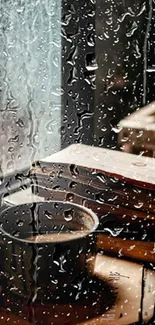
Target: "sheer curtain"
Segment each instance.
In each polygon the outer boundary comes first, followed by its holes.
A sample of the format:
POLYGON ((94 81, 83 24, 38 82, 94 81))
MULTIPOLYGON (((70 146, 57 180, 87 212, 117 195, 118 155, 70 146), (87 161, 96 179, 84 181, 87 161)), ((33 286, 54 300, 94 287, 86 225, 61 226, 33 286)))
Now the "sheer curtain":
POLYGON ((61 20, 61 5, 60 0, 2 0, 0 7, 0 90, 0 141, 1 153, 0 157, 1 169, 3 173, 9 173, 13 171, 27 167, 31 162, 38 158, 47 156, 60 149, 60 133, 61 111, 61 38, 60 34, 61 20))

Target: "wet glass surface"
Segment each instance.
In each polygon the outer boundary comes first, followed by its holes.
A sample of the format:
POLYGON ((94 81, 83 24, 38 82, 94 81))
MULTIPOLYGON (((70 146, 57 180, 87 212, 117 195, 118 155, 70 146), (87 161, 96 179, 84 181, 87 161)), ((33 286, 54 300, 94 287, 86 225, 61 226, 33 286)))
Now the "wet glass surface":
POLYGON ((0 6, 0 154, 0 321, 0 325, 64 325, 108 325, 154 324, 155 286, 155 203, 154 150, 155 128, 155 110, 154 105, 155 93, 154 24, 155 1, 127 0, 73 0, 2 0, 0 6))

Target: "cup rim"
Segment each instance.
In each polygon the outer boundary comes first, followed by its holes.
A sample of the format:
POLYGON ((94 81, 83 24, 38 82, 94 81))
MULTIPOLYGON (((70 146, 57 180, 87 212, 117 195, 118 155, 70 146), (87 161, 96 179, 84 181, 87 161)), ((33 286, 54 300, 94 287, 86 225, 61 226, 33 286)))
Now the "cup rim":
POLYGON ((10 234, 5 230, 4 230, 2 226, 0 226, 0 232, 5 235, 9 238, 18 242, 21 242, 27 244, 43 245, 46 244, 54 244, 65 243, 77 240, 79 240, 86 237, 94 232, 96 232, 95 231, 99 225, 99 219, 97 215, 91 209, 86 207, 79 204, 73 203, 69 201, 51 200, 46 200, 44 201, 34 201, 9 207, 8 207, 4 210, 2 212, 0 215, 0 216, 5 214, 5 212, 6 212, 14 208, 14 209, 22 206, 29 205, 36 203, 42 203, 40 204, 49 203, 54 203, 69 204, 78 208, 79 208, 90 215, 93 219, 94 220, 94 224, 92 228, 86 232, 86 234, 80 237, 69 240, 59 242, 59 241, 48 242, 44 241, 46 242, 37 243, 37 242, 24 239, 16 237, 10 234))

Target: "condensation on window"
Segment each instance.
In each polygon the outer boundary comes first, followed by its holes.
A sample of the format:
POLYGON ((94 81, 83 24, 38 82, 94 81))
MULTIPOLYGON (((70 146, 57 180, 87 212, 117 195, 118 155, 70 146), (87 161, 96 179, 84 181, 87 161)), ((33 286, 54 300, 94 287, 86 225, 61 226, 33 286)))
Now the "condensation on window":
POLYGON ((60 97, 61 48, 60 25, 61 5, 59 0, 44 0, 40 1, 32 0, 25 1, 15 0, 10 1, 2 0, 0 8, 0 112, 1 116, 0 123, 0 141, 1 153, 0 162, 3 173, 27 167, 33 161, 39 157, 47 156, 60 149, 60 115, 61 107, 60 97))

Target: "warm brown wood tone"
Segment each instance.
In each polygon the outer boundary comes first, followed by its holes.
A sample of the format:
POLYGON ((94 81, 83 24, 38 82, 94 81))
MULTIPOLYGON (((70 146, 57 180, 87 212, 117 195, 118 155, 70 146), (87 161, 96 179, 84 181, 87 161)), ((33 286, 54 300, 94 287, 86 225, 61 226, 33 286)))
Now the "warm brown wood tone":
MULTIPOLYGON (((99 279, 92 275, 89 275, 84 286, 84 292, 88 288, 91 276, 93 284, 91 287, 93 291, 93 295, 90 289, 87 294, 87 299, 85 299, 85 292, 79 301, 71 302, 62 302, 58 300, 50 303, 48 301, 41 303, 35 301, 32 305, 26 306, 23 301, 22 297, 12 296, 9 297, 6 307, 8 307, 9 311, 4 308, 0 310, 0 321, 2 317, 1 325, 14 325, 12 324, 21 325, 30 325, 34 324, 39 325, 76 325, 80 323, 89 319, 95 319, 101 316, 103 312, 106 312, 107 303, 110 295, 110 297, 112 296, 110 292, 108 293, 106 289, 104 281, 99 279)), ((95 264, 93 264, 94 267, 99 266, 95 258, 95 264)))
MULTIPOLYGON (((21 311, 21 315, 19 317, 18 315, 18 311, 13 312, 15 313, 7 312, 4 308, 0 310, 0 324, 3 325, 35 325, 33 324, 42 325, 64 325, 73 324, 71 325, 76 325, 78 321, 76 321, 77 317, 81 323, 89 313, 90 317, 90 318, 94 316, 94 312, 92 306, 90 306, 84 309, 83 305, 75 307, 69 308, 69 306, 64 304, 65 305, 60 305, 58 304, 54 306, 55 305, 49 304, 42 305, 40 304, 34 304, 32 309, 31 307, 28 312, 28 308, 25 308, 21 303, 21 307, 19 304, 19 307, 21 311), (30 317, 31 321, 26 320, 30 317), (59 317, 56 316, 59 315, 59 317)), ((13 306, 13 302, 12 300, 12 304, 13 306)))
POLYGON ((125 257, 126 257, 142 261, 155 263, 155 244, 152 242, 146 242, 131 240, 124 240, 118 237, 117 238, 108 236, 107 235, 99 234, 98 237, 98 243, 97 245, 99 249, 103 249, 105 253, 110 253, 116 256, 125 257))
POLYGON ((23 319, 23 317, 18 316, 15 314, 6 310, 5 308, 1 308, 0 311, 0 325, 32 325, 32 323, 28 322, 29 321, 23 319))

